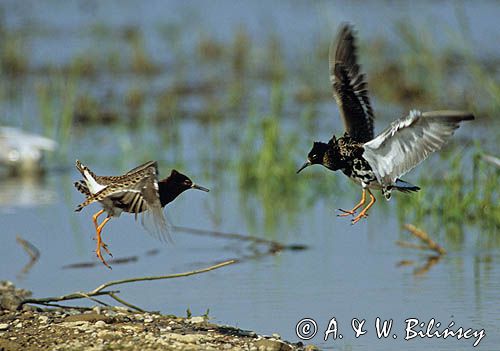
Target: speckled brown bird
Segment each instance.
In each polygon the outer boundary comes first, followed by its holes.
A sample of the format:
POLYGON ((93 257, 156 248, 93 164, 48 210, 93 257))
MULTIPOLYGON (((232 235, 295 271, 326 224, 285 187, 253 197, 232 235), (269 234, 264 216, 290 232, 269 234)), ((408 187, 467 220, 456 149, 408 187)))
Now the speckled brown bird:
POLYGON ((145 221, 143 216, 143 223, 148 231, 161 239, 170 239, 168 224, 163 212, 163 207, 172 201, 184 191, 190 189, 196 189, 208 192, 209 190, 192 182, 188 177, 173 169, 170 176, 162 180, 158 180, 158 170, 156 161, 149 161, 120 176, 97 176, 87 167, 77 160, 76 167, 82 175, 83 179, 74 183, 75 187, 88 198, 78 206, 75 211, 81 211, 84 207, 98 201, 103 208, 92 216, 96 232, 97 247, 96 252, 98 258, 109 268, 101 253, 101 248, 112 256, 106 244, 102 241, 101 234, 104 225, 113 217, 119 217, 122 212, 134 213, 137 218, 138 213, 148 216, 145 221), (98 217, 106 211, 108 216, 98 225, 98 217))

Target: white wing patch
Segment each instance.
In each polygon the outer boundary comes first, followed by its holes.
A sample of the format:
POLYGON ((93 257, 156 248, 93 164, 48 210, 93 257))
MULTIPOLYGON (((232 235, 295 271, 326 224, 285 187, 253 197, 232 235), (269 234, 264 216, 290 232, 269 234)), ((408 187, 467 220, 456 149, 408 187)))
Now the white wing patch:
POLYGON ((391 185, 400 177, 412 169, 428 157, 431 153, 440 149, 451 137, 461 121, 474 119, 472 114, 459 111, 443 111, 421 112, 413 109, 409 115, 394 122, 384 131, 374 139, 364 144, 364 150, 363 157, 367 160, 375 174, 378 181, 384 185, 391 185))
POLYGON ((84 180, 91 194, 95 194, 107 187, 106 186, 99 184, 85 168, 84 173, 84 180))

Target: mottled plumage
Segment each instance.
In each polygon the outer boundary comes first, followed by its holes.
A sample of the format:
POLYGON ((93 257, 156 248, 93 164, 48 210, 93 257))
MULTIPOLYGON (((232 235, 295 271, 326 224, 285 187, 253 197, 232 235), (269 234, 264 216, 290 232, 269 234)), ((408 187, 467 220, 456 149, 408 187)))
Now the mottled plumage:
POLYGON ((92 217, 96 228, 97 248, 96 253, 103 263, 109 267, 102 257, 100 250, 101 246, 109 254, 107 247, 102 241, 100 234, 103 226, 113 217, 119 217, 122 212, 133 213, 137 219, 138 214, 143 214, 142 221, 147 230, 161 239, 169 239, 169 233, 168 224, 161 209, 184 191, 191 188, 208 191, 206 188, 196 185, 186 176, 173 169, 170 176, 162 180, 158 180, 157 162, 150 161, 139 166, 120 176, 97 176, 92 171, 77 160, 76 167, 82 175, 83 179, 74 183, 75 187, 88 198, 78 206, 75 211, 81 211, 84 207, 98 201, 104 208, 92 217), (106 211, 108 217, 98 226, 97 218, 106 211))
POLYGON ((351 179, 363 187, 362 200, 351 211, 346 211, 340 216, 353 215, 365 202, 367 191, 370 197, 370 202, 353 220, 354 224, 366 215, 366 211, 377 201, 369 189, 380 189, 386 199, 390 199, 392 190, 411 192, 420 190, 420 188, 404 181, 399 178, 416 166, 433 152, 439 150, 451 136, 461 121, 475 119, 471 113, 460 111, 440 111, 422 112, 415 110, 411 111, 408 116, 398 119, 374 139, 374 115, 369 100, 366 82, 357 62, 355 40, 351 25, 344 25, 330 48, 329 60, 330 76, 335 98, 346 130, 344 136, 337 139, 334 135, 328 143, 314 142, 306 162, 296 173, 313 164, 320 164, 333 171, 340 170, 351 179))

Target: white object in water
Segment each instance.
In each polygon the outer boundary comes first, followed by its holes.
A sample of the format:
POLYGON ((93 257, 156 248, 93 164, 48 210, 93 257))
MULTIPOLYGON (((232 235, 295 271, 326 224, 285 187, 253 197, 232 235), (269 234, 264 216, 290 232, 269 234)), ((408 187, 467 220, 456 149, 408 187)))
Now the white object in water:
POLYGON ((41 162, 43 155, 43 151, 52 151, 56 148, 57 144, 54 140, 38 135, 25 132, 17 128, 11 127, 0 127, 0 165, 5 166, 9 168, 10 173, 17 174, 33 173, 41 171, 41 162))

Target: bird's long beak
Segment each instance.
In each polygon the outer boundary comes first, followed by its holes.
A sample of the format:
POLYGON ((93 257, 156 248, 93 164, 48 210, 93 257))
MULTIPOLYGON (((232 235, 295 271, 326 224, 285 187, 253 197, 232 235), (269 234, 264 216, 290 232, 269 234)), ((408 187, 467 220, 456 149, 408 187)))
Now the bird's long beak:
POLYGON ((311 161, 307 160, 300 168, 296 173, 298 174, 299 173, 304 169, 311 165, 311 161))
POLYGON ((202 186, 198 185, 194 183, 191 186, 192 189, 195 189, 200 190, 205 192, 209 192, 209 189, 202 186))

